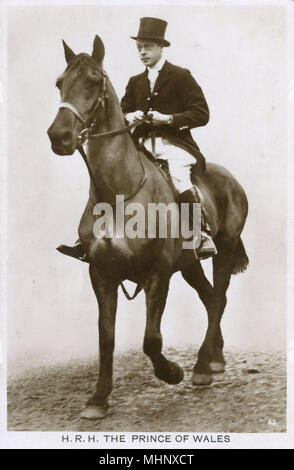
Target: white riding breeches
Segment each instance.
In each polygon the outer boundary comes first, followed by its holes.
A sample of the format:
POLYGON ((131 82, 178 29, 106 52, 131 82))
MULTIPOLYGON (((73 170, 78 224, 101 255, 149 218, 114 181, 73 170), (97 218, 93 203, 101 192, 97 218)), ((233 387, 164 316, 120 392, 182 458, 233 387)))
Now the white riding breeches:
MULTIPOLYGON (((195 158, 190 154, 184 150, 171 144, 166 138, 159 137, 155 137, 155 158, 157 157, 168 161, 170 175, 172 179, 173 183, 177 190, 181 193, 189 189, 192 185, 190 177, 190 173, 191 165, 196 163, 195 158)), ((144 140, 144 145, 147 150, 152 153, 152 138, 148 138, 144 140)))

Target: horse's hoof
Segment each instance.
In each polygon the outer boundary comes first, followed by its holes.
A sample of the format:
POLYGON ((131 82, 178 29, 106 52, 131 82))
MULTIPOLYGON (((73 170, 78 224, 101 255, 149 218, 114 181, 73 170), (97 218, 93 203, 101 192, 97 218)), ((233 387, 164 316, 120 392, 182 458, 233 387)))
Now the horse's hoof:
POLYGON ((192 385, 197 386, 205 386, 209 385, 213 382, 213 378, 211 374, 201 374, 194 372, 192 378, 192 385))
POLYGON ((109 407, 105 406, 88 405, 82 412, 79 416, 84 419, 95 420, 101 419, 105 417, 108 413, 108 408, 109 407))
POLYGON ((180 366, 176 365, 176 369, 173 370, 173 374, 171 376, 171 380, 167 383, 174 385, 176 385, 183 381, 184 376, 184 372, 182 368, 180 366))
POLYGON ((223 373, 225 370, 225 364, 220 362, 211 362, 210 365, 210 367, 213 373, 223 373))
POLYGON ((155 376, 160 379, 171 385, 176 385, 180 383, 183 379, 184 378, 184 374, 183 370, 178 364, 168 360, 166 365, 165 363, 165 367, 162 367, 155 370, 155 376))

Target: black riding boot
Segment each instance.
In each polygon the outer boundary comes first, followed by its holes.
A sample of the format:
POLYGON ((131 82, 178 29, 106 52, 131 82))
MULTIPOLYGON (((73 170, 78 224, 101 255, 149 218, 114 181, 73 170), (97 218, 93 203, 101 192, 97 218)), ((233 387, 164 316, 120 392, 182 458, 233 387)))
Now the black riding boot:
POLYGON ((78 239, 73 247, 65 245, 61 245, 56 248, 60 253, 73 257, 79 260, 84 262, 88 262, 84 248, 80 240, 78 239))
MULTIPOLYGON (((211 232, 210 227, 207 221, 207 218, 204 211, 203 205, 202 205, 196 188, 193 185, 192 187, 180 194, 180 202, 195 203, 201 203, 201 243, 199 247, 196 251, 197 257, 199 259, 205 259, 209 257, 217 254, 217 250, 213 241, 211 237, 211 232)), ((194 214, 193 213, 192 205, 190 215, 194 214)))

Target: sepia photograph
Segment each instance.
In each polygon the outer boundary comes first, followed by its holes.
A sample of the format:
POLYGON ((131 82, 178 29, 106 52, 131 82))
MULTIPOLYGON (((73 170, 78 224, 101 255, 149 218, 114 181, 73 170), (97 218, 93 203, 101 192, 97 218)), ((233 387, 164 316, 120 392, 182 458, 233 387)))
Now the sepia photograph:
POLYGON ((197 448, 214 445, 221 448, 286 448, 293 445, 293 380, 294 346, 291 287, 291 209, 293 200, 291 186, 293 152, 294 62, 294 1, 161 1, 97 2, 2 2, 1 9, 1 161, 1 321, 2 361, 1 448, 197 448))

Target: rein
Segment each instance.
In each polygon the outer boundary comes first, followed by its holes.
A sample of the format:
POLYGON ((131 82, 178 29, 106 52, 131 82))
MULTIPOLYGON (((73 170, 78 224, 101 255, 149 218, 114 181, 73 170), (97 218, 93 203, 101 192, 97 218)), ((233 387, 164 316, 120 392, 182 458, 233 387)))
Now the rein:
MULTIPOLYGON (((88 162, 87 156, 82 146, 83 145, 79 145, 78 144, 77 149, 81 155, 86 165, 92 182, 96 191, 96 193, 98 193, 98 189, 95 182, 94 176, 88 162)), ((132 198, 137 194, 144 184, 147 179, 145 168, 142 161, 141 157, 138 153, 139 156, 143 172, 143 177, 135 191, 130 195, 126 197, 124 197, 124 201, 126 201, 132 198)), ((112 206, 116 203, 114 202, 112 203, 108 203, 112 206)))
POLYGON ((112 137, 126 133, 140 124, 148 120, 148 116, 145 116, 145 117, 131 124, 120 129, 111 131, 107 131, 103 133, 97 134, 92 134, 91 130, 91 126, 88 128, 83 129, 80 134, 79 139, 80 144, 84 144, 85 140, 95 139, 103 137, 112 137))

